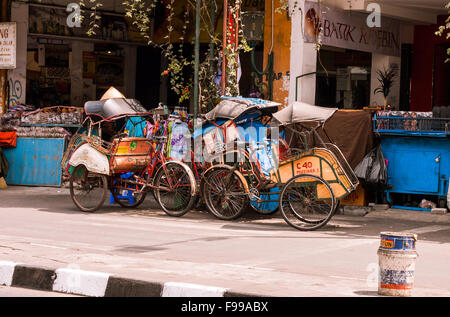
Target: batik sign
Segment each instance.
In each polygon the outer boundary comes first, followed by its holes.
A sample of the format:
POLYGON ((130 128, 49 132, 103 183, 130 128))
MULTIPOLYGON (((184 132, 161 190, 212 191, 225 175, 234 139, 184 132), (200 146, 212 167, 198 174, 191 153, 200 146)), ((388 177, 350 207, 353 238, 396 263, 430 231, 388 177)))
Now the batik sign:
POLYGON ((324 6, 320 6, 317 2, 310 2, 305 2, 304 35, 305 42, 311 43, 315 43, 320 39, 321 43, 324 45, 392 56, 400 56, 401 52, 400 25, 399 21, 387 17, 381 16, 381 27, 369 27, 367 20, 368 14, 351 11, 346 11, 335 8, 329 8, 324 6))

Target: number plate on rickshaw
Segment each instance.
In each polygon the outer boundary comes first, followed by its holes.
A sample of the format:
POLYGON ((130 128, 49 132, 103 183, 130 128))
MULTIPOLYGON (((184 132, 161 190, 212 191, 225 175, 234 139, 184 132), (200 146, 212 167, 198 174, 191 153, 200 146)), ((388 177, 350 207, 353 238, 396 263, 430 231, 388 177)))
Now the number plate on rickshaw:
MULTIPOLYGON (((316 150, 298 158, 282 162, 280 162, 279 168, 271 171, 271 180, 280 184, 285 184, 292 178, 296 176, 308 174, 320 177, 328 182, 336 198, 340 198, 346 196, 349 192, 349 186, 345 186, 349 181, 343 178, 345 177, 336 171, 336 160, 330 153, 326 152, 322 153, 319 148, 316 150)), ((296 182, 309 182, 308 178, 299 178, 296 182)))

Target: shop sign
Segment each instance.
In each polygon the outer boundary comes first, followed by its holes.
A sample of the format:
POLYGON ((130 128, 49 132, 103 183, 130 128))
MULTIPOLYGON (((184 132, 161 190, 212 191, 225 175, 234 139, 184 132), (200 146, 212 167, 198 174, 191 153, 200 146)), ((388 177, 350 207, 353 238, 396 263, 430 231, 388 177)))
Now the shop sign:
POLYGON ((305 42, 314 43, 319 39, 323 45, 387 55, 392 56, 400 56, 401 52, 400 33, 400 23, 396 20, 381 16, 381 27, 370 27, 367 23, 368 14, 351 11, 346 11, 338 9, 321 6, 316 2, 305 2, 304 35, 305 42))
POLYGON ((0 24, 0 69, 16 69, 16 22, 4 22, 0 24))

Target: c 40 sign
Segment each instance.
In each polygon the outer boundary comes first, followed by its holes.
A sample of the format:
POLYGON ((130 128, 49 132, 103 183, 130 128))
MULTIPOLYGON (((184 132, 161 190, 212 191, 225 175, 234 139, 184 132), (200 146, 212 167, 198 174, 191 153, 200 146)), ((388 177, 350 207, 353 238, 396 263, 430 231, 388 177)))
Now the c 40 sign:
POLYGON ((16 68, 16 22, 2 22, 0 25, 0 69, 12 69, 16 68))

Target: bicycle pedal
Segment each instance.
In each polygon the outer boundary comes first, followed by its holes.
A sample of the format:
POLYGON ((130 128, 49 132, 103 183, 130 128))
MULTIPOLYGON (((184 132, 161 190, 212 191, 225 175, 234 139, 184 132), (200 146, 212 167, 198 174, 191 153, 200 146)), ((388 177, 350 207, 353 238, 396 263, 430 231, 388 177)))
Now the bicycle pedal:
POLYGON ((254 194, 250 193, 249 192, 249 196, 248 194, 250 201, 257 203, 260 203, 264 201, 258 196, 254 194))

